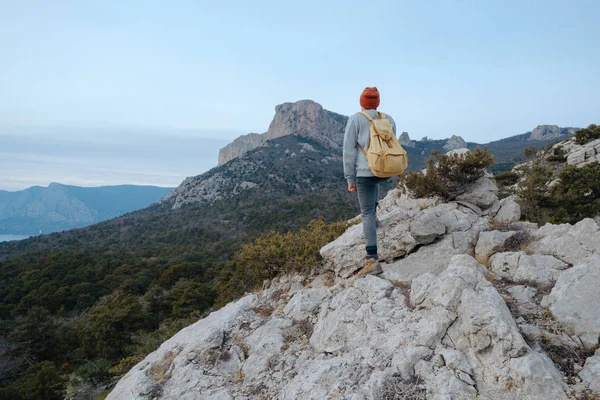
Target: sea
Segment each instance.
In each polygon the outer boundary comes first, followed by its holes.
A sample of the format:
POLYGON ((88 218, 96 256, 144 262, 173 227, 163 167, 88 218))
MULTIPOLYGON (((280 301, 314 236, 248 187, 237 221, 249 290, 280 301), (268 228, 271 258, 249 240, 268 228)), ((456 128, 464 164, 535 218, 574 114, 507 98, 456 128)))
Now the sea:
POLYGON ((16 235, 4 235, 0 234, 0 242, 8 241, 12 241, 25 239, 29 237, 30 236, 16 235))

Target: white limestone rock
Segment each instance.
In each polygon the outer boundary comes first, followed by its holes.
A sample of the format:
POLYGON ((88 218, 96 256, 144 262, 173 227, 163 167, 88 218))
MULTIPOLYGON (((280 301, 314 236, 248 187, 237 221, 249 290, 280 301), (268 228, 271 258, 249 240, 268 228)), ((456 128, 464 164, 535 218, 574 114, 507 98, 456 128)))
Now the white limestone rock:
POLYGON ((568 264, 561 261, 552 256, 535 254, 531 256, 527 255, 524 251, 519 252, 503 252, 495 254, 490 258, 490 269, 500 277, 519 282, 530 282, 542 285, 547 285, 556 281, 560 275, 562 271, 568 268, 568 264))
POLYGON ((148 399, 147 395, 157 390, 169 394, 165 398, 185 400, 219 398, 232 398, 227 383, 241 366, 244 355, 235 348, 230 349, 233 354, 227 362, 219 364, 221 368, 210 375, 204 375, 201 371, 214 365, 213 358, 217 359, 220 355, 225 333, 233 330, 248 308, 256 303, 256 295, 248 295, 236 302, 228 305, 180 331, 134 367, 119 381, 106 400, 139 400, 148 399))
POLYGON ((474 204, 482 209, 486 209, 492 205, 498 199, 497 195, 498 189, 494 182, 489 177, 483 177, 478 180, 464 193, 456 196, 455 200, 465 201, 474 204))
POLYGON ((586 382, 589 384, 589 388, 592 390, 600 393, 600 349, 595 351, 595 355, 587 359, 583 369, 579 372, 579 376, 586 382))
POLYGON ((574 225, 566 224, 558 225, 546 224, 537 231, 532 232, 533 239, 535 239, 531 247, 536 254, 542 254, 551 255, 566 263, 573 265, 590 256, 596 254, 600 254, 600 229, 597 223, 592 219, 586 218, 574 225))
POLYGON ((542 299, 542 306, 548 306, 556 320, 573 331, 587 348, 594 349, 600 344, 600 308, 594 306, 600 299, 600 287, 598 283, 600 279, 600 255, 595 255, 588 258, 577 265, 561 274, 550 294, 542 299))
POLYGON ((449 138, 443 148, 447 150, 463 149, 467 147, 466 143, 462 137, 456 135, 452 135, 451 138, 449 138))
POLYGON ((502 224, 503 223, 510 223, 514 222, 519 221, 521 215, 521 211, 520 206, 515 200, 515 196, 510 196, 501 200, 500 201, 500 208, 494 217, 493 222, 502 224))
POLYGON ((505 243, 508 239, 517 235, 517 231, 510 231, 504 232, 496 230, 492 231, 480 232, 475 249, 476 258, 480 260, 485 260, 490 257, 496 252, 503 251, 505 247, 505 243))

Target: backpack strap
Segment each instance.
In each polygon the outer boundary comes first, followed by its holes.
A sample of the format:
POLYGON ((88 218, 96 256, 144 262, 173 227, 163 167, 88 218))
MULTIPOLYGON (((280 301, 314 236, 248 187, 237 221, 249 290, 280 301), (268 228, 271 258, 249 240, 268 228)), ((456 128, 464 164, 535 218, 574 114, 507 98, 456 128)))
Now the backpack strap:
MULTIPOLYGON (((363 111, 362 111, 358 113, 364 116, 371 122, 374 118, 370 116, 367 112, 363 111)), ((376 112, 376 115, 378 115, 378 118, 381 119, 386 119, 387 117, 386 113, 376 112)))
POLYGON ((374 118, 370 116, 367 112, 363 111, 362 111, 358 113, 366 117, 369 121, 370 123, 373 119, 374 118))

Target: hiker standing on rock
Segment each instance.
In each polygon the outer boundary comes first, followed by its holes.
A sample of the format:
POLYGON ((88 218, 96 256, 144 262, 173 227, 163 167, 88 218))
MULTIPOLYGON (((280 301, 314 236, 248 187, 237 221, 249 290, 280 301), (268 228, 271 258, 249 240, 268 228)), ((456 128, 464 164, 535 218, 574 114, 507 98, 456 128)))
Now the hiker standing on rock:
POLYGON ((376 209, 378 202, 378 195, 379 183, 388 177, 397 175, 405 170, 408 161, 406 153, 401 147, 396 138, 396 126, 394 121, 390 116, 376 111, 380 103, 379 93, 377 87, 366 87, 360 97, 360 104, 362 111, 349 117, 344 135, 343 152, 344 175, 348 183, 348 191, 357 193, 361 210, 363 230, 366 244, 366 252, 365 265, 358 273, 359 278, 368 274, 380 275, 383 271, 378 260, 376 220, 376 209))

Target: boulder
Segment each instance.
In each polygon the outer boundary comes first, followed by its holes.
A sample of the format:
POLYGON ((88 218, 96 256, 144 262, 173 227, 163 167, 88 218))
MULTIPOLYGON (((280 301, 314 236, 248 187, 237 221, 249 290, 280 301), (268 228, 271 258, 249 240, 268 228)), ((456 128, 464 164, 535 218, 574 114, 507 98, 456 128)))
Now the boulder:
POLYGON ((494 182, 489 177, 482 177, 475 182, 466 192, 455 197, 456 200, 463 201, 474 204, 482 209, 486 209, 491 206, 494 202, 498 200, 497 193, 498 189, 494 182))
POLYGON ((590 256, 600 252, 600 229, 597 223, 593 219, 587 218, 580 221, 573 226, 569 224, 556 225, 548 224, 536 231, 532 232, 532 236, 534 240, 531 246, 531 250, 537 254, 542 254, 551 255, 569 264, 573 265, 590 256))
POLYGON ((591 390, 595 391, 600 393, 600 349, 595 351, 595 355, 587 359, 583 369, 578 373, 582 380, 588 383, 591 390))
POLYGON ((582 342, 587 348, 596 349, 600 343, 600 307, 591 306, 600 300, 600 287, 598 283, 600 279, 600 255, 594 255, 577 265, 561 274, 550 294, 542 299, 542 306, 548 306, 556 320, 569 329, 580 338, 582 342))
POLYGON ((504 232, 496 230, 492 231, 480 232, 475 249, 475 255, 478 260, 483 260, 485 261, 495 253, 505 250, 505 243, 508 239, 516 236, 518 232, 514 231, 510 231, 504 232))
POLYGON ((548 285, 556 281, 560 275, 562 271, 568 268, 568 264, 561 261, 550 255, 541 255, 535 254, 530 256, 522 251, 520 252, 503 252, 495 254, 490 258, 490 269, 501 278, 508 279, 513 281, 531 283, 541 285, 548 285))
POLYGON ((519 221, 521 215, 521 211, 520 206, 515 200, 515 196, 510 196, 501 200, 500 201, 500 208, 494 217, 492 221, 499 224, 508 223, 519 221))

